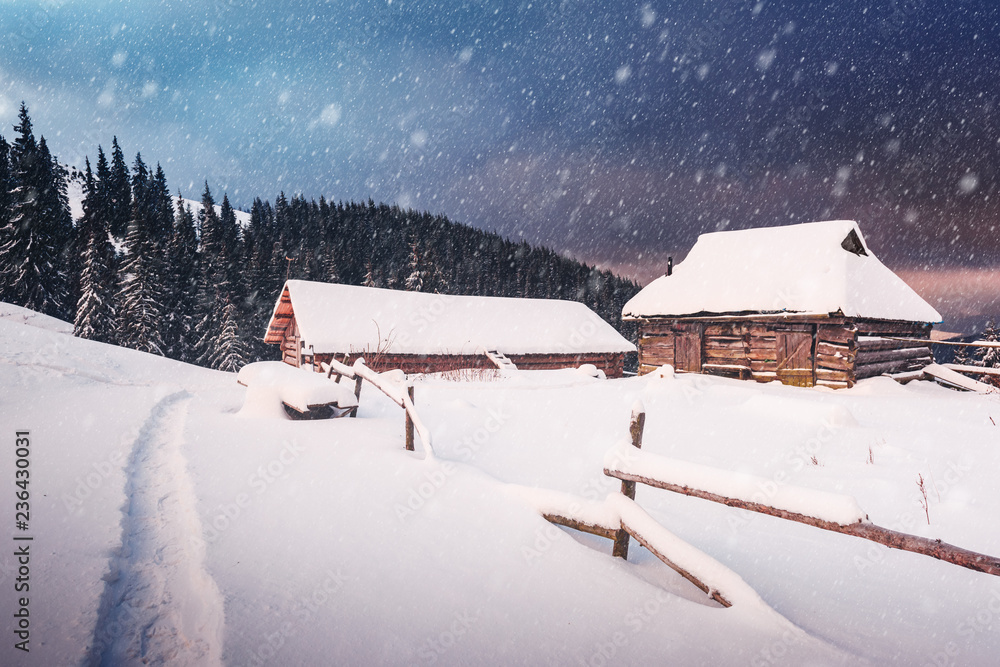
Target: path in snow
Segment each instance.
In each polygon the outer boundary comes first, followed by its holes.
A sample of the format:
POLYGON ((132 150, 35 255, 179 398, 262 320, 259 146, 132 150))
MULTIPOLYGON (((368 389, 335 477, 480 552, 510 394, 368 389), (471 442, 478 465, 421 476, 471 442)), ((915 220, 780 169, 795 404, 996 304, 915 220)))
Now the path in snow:
POLYGON ((165 397, 153 407, 134 444, 128 468, 122 522, 122 547, 110 564, 88 660, 93 665, 221 665, 224 607, 220 591, 204 567, 205 545, 196 508, 196 498, 181 450, 191 395, 184 390, 165 397))

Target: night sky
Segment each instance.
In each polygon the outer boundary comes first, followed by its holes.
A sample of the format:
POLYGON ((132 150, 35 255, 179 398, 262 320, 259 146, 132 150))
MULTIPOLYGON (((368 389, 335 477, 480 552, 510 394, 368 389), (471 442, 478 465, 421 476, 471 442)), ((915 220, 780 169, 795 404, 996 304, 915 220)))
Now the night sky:
POLYGON ((1000 311, 1000 122, 1000 11, 995 0, 800 1, 562 2, 322 2, 230 0, 139 2, 0 0, 0 133, 10 139, 21 99, 56 156, 76 166, 116 135, 127 155, 163 165, 173 190, 198 198, 206 178, 218 197, 225 190, 236 206, 249 206, 254 196, 273 200, 279 191, 333 199, 391 201, 548 246, 644 280, 661 273, 669 254, 680 261, 700 232, 836 218, 857 219, 873 251, 944 313, 945 327, 970 329, 1000 311))

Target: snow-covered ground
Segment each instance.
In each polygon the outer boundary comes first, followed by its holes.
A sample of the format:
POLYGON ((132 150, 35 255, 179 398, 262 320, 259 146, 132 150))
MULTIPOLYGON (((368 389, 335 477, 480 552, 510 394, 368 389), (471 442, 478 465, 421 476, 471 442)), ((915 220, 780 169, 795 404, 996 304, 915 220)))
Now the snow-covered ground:
POLYGON ((760 596, 764 604, 721 607, 633 542, 628 563, 611 557, 609 541, 554 526, 539 517, 524 489, 544 489, 600 501, 620 485, 602 474, 605 453, 626 435, 631 407, 640 399, 648 412, 643 451, 792 486, 851 496, 877 524, 1000 555, 1000 398, 958 393, 924 382, 863 381, 851 390, 806 389, 689 375, 602 380, 574 370, 490 376, 476 382, 418 378, 414 401, 433 437, 435 459, 403 449, 403 410, 366 384, 357 419, 293 423, 274 410, 241 410, 247 390, 227 375, 73 337, 56 321, 5 305, 0 310, 1 481, 8 486, 0 510, 9 544, 0 551, 0 606, 4 619, 0 664, 320 665, 325 664, 613 664, 797 665, 808 664, 990 665, 1000 653, 1000 579, 866 541, 641 486, 636 501, 667 530, 730 569, 760 596), (15 430, 30 429, 30 654, 14 650, 15 577, 15 430), (916 482, 927 480, 929 526, 916 482))

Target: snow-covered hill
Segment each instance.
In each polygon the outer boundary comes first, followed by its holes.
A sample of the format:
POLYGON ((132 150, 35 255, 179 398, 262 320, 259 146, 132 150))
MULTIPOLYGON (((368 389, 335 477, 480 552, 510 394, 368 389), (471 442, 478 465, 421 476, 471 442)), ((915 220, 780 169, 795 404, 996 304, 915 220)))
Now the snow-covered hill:
POLYGON ((7 305, 0 310, 0 416, 8 444, 0 458, 0 476, 9 486, 0 516, 10 533, 30 534, 30 654, 13 648, 17 561, 10 541, 0 557, 4 665, 105 664, 253 665, 388 664, 703 664, 707 665, 896 664, 993 665, 1000 650, 1000 579, 849 537, 643 487, 636 498, 664 527, 732 569, 772 608, 721 608, 635 543, 627 563, 611 557, 609 542, 547 524, 525 500, 524 487, 550 489, 598 500, 619 486, 602 474, 604 453, 625 434, 631 405, 641 398, 649 416, 642 450, 795 485, 853 495, 875 523, 1000 555, 999 398, 956 393, 922 381, 903 386, 879 378, 836 392, 686 375, 603 381, 572 369, 458 383, 429 377, 416 381, 416 403, 433 436, 437 457, 431 461, 403 449, 403 415, 387 398, 365 386, 358 418, 299 423, 241 409, 246 394, 235 377, 73 337, 53 322, 7 305), (14 530, 15 435, 30 430, 30 529, 14 530), (929 526, 919 501, 918 474, 928 481, 929 526))
MULTIPOLYGON (((72 216, 74 220, 78 220, 83 214, 83 188, 80 179, 71 179, 68 185, 68 197, 72 216)), ((190 206, 196 220, 199 213, 203 207, 200 201, 183 198, 184 206, 190 206)), ((238 224, 242 227, 248 226, 250 221, 250 214, 236 209, 235 214, 238 224)), ((176 195, 171 197, 175 208, 179 199, 176 195)), ((217 213, 221 213, 221 206, 217 204, 214 207, 217 213)))

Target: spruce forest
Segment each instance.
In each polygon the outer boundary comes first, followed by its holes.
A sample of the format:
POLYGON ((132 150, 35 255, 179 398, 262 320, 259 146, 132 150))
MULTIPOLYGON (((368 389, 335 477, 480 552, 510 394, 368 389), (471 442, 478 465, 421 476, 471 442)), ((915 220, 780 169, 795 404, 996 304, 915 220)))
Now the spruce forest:
POLYGON ((633 282, 522 241, 516 242, 434 215, 372 202, 335 203, 281 194, 273 201, 253 199, 248 225, 238 225, 236 211, 224 193, 219 208, 207 182, 196 215, 179 195, 175 206, 162 167, 151 168, 137 152, 130 167, 115 137, 109 157, 99 145, 95 165, 87 159, 83 172, 69 171, 50 152, 43 137, 36 140, 28 110, 22 103, 12 143, 0 136, 0 299, 72 322, 77 336, 132 348, 229 372, 255 360, 279 358, 278 350, 261 342, 275 301, 286 278, 451 294, 568 299, 583 302, 631 339, 635 334, 620 318, 622 306, 640 287, 633 282), (70 212, 68 190, 71 179, 79 179, 83 193, 83 216, 74 222, 70 212))

